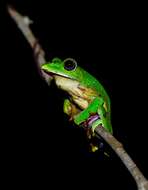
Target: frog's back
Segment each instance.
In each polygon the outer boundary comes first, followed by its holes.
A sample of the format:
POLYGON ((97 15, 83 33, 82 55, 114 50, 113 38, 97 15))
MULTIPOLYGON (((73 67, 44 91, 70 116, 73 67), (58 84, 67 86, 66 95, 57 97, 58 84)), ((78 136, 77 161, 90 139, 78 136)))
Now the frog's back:
MULTIPOLYGON (((82 70, 84 76, 86 76, 88 77, 85 77, 85 81, 84 85, 88 87, 88 88, 92 88, 95 92, 96 90, 96 94, 99 96, 103 98, 106 103, 109 110, 110 110, 110 99, 106 91, 100 82, 94 77, 86 71, 84 70, 82 70)), ((82 81, 83 83, 83 80, 82 81)))
POLYGON ((83 71, 84 76, 88 76, 86 77, 85 78, 85 84, 83 85, 87 85, 88 88, 92 88, 95 92, 96 90, 96 95, 99 97, 103 98, 104 101, 106 105, 105 105, 107 113, 108 126, 106 127, 108 128, 110 132, 112 132, 111 119, 111 106, 110 99, 106 91, 102 85, 97 79, 87 72, 88 71, 83 70, 82 73, 83 71))

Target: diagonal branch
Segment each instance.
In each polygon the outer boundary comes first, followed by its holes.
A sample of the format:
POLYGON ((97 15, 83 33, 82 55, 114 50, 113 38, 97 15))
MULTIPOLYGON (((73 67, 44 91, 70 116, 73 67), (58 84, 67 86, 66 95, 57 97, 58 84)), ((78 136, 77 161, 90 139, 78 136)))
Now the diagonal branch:
POLYGON ((138 190, 148 190, 148 182, 139 169, 128 154, 127 153, 123 147, 123 145, 113 136, 101 126, 99 126, 95 129, 95 133, 103 138, 111 147, 119 157, 122 161, 126 167, 133 177, 137 185, 138 190))
MULTIPOLYGON (((138 190, 148 190, 148 182, 139 169, 127 153, 124 149, 121 143, 114 137, 101 126, 97 126, 99 127, 96 127, 95 132, 97 135, 102 137, 111 147, 119 157, 126 167, 133 177, 137 185, 138 190)), ((30 29, 29 26, 32 22, 27 16, 23 16, 16 11, 15 9, 10 6, 8 6, 8 11, 13 20, 14 20, 21 31, 24 35, 26 39, 29 43, 31 47, 33 50, 34 55, 36 59, 38 70, 43 79, 49 84, 51 79, 52 78, 41 70, 41 65, 45 63, 46 61, 44 55, 45 54, 44 51, 30 29)))
POLYGON ((40 69, 42 64, 46 63, 45 57, 45 53, 38 41, 37 39, 32 32, 29 26, 29 25, 33 23, 33 22, 29 17, 25 16, 23 16, 19 13, 11 6, 9 4, 8 9, 8 11, 13 20, 15 21, 18 27, 23 34, 26 39, 30 45, 33 50, 33 55, 34 53, 35 60, 37 64, 38 71, 41 77, 49 84, 50 84, 50 80, 53 78, 45 73, 40 69))

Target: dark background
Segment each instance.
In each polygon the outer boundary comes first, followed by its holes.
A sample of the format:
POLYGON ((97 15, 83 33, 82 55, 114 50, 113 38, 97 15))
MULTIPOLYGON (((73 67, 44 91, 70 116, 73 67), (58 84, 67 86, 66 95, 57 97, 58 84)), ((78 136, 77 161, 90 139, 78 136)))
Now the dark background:
POLYGON ((88 144, 83 130, 74 127, 67 119, 62 110, 63 102, 65 94, 56 88, 53 82, 49 88, 46 83, 41 79, 37 71, 32 51, 29 45, 13 21, 6 12, 6 4, 10 3, 21 13, 30 17, 34 22, 31 28, 46 52, 46 59, 50 60, 54 57, 59 57, 62 59, 69 57, 75 58, 80 66, 84 68, 92 74, 103 84, 111 99, 112 105, 112 123, 115 137, 123 143, 125 148, 146 177, 148 177, 147 158, 147 116, 148 110, 147 95, 147 71, 146 66, 147 62, 146 49, 147 45, 146 36, 145 10, 138 5, 97 4, 69 2, 69 3, 60 2, 38 1, 4 1, 2 8, 2 26, 1 31, 4 32, 1 43, 3 60, 1 63, 2 67, 1 74, 3 83, 2 94, 4 93, 2 111, 5 115, 2 127, 5 132, 1 134, 4 138, 2 145, 5 151, 4 157, 6 162, 4 165, 6 174, 15 179, 8 183, 17 187, 20 181, 19 187, 27 186, 31 181, 31 186, 41 186, 43 190, 45 186, 51 186, 70 189, 72 188, 87 187, 101 189, 136 189, 135 183, 125 167, 111 149, 109 158, 100 153, 91 154, 88 150, 88 144))

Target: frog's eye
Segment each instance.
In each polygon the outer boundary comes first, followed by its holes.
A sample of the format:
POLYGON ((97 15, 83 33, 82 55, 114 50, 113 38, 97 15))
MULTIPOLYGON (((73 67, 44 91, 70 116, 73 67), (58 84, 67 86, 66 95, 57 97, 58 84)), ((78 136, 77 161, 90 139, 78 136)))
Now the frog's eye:
POLYGON ((73 59, 72 58, 68 58, 64 60, 64 68, 69 71, 75 70, 77 66, 77 62, 73 59))

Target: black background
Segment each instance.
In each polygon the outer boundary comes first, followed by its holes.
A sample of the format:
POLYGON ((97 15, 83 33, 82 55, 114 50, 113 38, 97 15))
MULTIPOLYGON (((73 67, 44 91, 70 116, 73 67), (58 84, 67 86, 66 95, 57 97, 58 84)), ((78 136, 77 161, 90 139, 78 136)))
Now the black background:
POLYGON ((52 184, 54 189, 60 185, 60 188, 85 188, 87 187, 101 189, 136 189, 135 183, 125 167, 112 151, 109 158, 99 153, 92 154, 88 152, 88 145, 83 130, 74 127, 67 119, 62 110, 63 102, 65 94, 56 88, 53 82, 49 88, 45 82, 41 79, 37 71, 31 48, 15 24, 6 12, 6 3, 10 3, 21 13, 30 17, 34 22, 31 28, 46 52, 46 59, 50 60, 54 57, 59 57, 62 59, 69 57, 75 58, 80 65, 96 77, 103 84, 111 99, 112 105, 112 123, 115 137, 123 143, 125 148, 146 177, 148 177, 147 162, 147 109, 148 105, 147 100, 147 50, 145 12, 138 4, 128 5, 85 3, 67 2, 31 1, 4 1, 2 13, 2 26, 1 31, 4 31, 1 44, 3 61, 1 61, 2 68, 1 73, 3 83, 2 94, 4 93, 2 111, 5 115, 2 127, 6 131, 1 135, 5 138, 2 142, 5 152, 5 171, 13 180, 7 184, 20 187, 27 186, 31 181, 31 187, 40 186, 44 189, 43 185, 49 188, 52 184))

